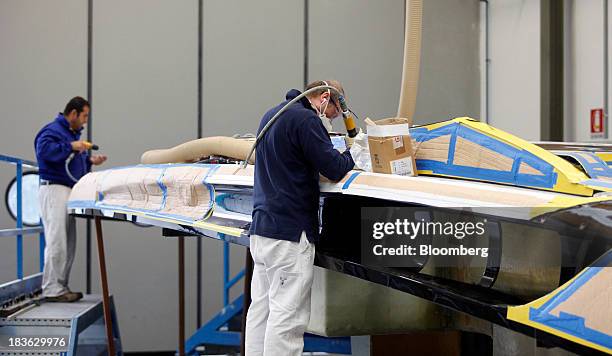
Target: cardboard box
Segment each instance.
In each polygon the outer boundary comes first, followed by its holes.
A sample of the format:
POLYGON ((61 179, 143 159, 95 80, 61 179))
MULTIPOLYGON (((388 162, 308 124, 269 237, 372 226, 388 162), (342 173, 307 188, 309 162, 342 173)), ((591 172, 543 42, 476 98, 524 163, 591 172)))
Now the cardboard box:
POLYGON ((374 121, 375 125, 367 125, 368 141, 373 172, 391 174, 410 176, 417 176, 416 164, 412 144, 409 132, 409 120, 402 118, 390 118, 374 121))

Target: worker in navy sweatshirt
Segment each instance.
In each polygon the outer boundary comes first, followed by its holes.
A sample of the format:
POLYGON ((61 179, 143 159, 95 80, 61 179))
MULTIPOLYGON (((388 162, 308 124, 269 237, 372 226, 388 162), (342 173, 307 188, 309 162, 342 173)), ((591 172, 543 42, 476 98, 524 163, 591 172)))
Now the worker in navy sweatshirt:
POLYGON ((88 120, 90 108, 88 101, 81 97, 75 97, 68 102, 63 113, 59 113, 53 121, 42 128, 37 134, 34 142, 40 178, 39 200, 41 216, 44 228, 46 246, 44 256, 44 265, 42 285, 43 295, 47 301, 58 302, 73 302, 82 298, 82 293, 70 291, 68 287, 69 274, 74 260, 76 240, 74 217, 67 215, 67 203, 72 187, 78 179, 90 171, 92 164, 97 165, 102 164, 107 158, 103 155, 95 155, 89 156, 87 152, 89 145, 84 141, 80 140, 81 131, 88 120), (66 163, 70 156, 72 159, 66 168, 66 163))
MULTIPOLYGON (((318 212, 319 206, 319 184, 320 174, 333 181, 341 180, 355 165, 348 150, 342 153, 334 149, 325 126, 330 126, 330 120, 341 115, 337 94, 333 91, 321 88, 300 99, 283 112, 265 134, 256 148, 254 187, 254 205, 250 235, 250 248, 254 263, 251 294, 252 301, 247 315, 246 334, 246 356, 302 355, 303 335, 309 321, 315 250, 314 244, 319 236, 318 212)), ((286 100, 266 113, 261 120, 258 133, 279 110, 301 93, 293 88, 286 95, 286 100)), ((344 93, 340 82, 330 80, 313 82, 307 86, 306 90, 323 85, 329 85, 344 93)))

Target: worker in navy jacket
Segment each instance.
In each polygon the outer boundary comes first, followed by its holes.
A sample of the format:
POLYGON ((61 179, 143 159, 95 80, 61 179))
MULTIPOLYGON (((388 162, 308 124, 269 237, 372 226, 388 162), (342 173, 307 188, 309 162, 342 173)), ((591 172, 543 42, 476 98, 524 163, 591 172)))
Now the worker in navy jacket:
MULTIPOLYGON (((246 334, 246 356, 302 355, 303 335, 310 318, 310 301, 315 250, 314 245, 319 236, 318 212, 319 206, 319 184, 320 174, 333 181, 341 180, 353 167, 354 163, 348 150, 342 153, 334 149, 325 126, 330 126, 330 120, 341 115, 337 94, 327 89, 320 89, 294 103, 280 115, 261 140, 256 149, 254 188, 254 205, 250 234, 250 248, 254 263, 251 295, 252 301, 247 315, 246 334)), ((258 133, 279 110, 301 93, 294 89, 287 93, 286 100, 266 113, 261 120, 258 133)), ((329 85, 343 92, 339 81, 315 81, 307 86, 306 90, 323 85, 329 85)))
POLYGON ((40 180, 39 199, 41 216, 44 227, 46 247, 44 256, 45 260, 42 285, 43 295, 47 301, 60 302, 72 302, 82 298, 82 293, 69 291, 68 283, 71 266, 74 260, 76 240, 74 217, 67 215, 67 203, 72 187, 78 179, 90 171, 92 164, 97 165, 102 164, 107 158, 103 155, 95 155, 89 156, 87 152, 89 145, 80 139, 81 132, 88 119, 90 108, 88 101, 80 97, 75 97, 68 102, 63 113, 59 113, 53 121, 42 128, 36 136, 34 143, 39 169, 40 180))

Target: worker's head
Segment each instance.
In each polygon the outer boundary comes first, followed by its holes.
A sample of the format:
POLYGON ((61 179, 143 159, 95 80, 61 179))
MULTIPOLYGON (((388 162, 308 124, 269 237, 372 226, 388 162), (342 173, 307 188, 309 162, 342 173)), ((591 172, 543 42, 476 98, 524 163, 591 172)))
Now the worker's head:
MULTIPOLYGON (((340 105, 338 101, 339 95, 333 90, 322 88, 324 89, 318 89, 307 95, 307 97, 316 110, 319 112, 319 116, 324 116, 332 120, 341 115, 340 105)), ((340 82, 333 80, 319 80, 311 83, 306 86, 305 91, 323 85, 330 86, 337 89, 344 97, 344 90, 340 82)))
POLYGON ((73 130, 79 130, 87 123, 89 115, 90 110, 90 106, 89 102, 85 99, 78 96, 71 99, 67 104, 63 113, 64 117, 66 118, 70 125, 73 130))

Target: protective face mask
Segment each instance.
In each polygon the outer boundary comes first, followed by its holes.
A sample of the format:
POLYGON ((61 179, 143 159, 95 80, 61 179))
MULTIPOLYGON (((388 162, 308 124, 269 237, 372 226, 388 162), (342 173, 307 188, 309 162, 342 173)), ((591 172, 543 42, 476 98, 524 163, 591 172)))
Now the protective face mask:
POLYGON ((319 116, 320 118, 324 118, 328 119, 325 113, 327 109, 329 102, 328 100, 325 100, 325 103, 321 105, 321 107, 319 109, 319 116))
POLYGON ((324 115, 320 115, 319 117, 324 126, 328 133, 332 131, 332 127, 331 120, 324 115))
POLYGON ((328 132, 332 132, 332 126, 331 121, 325 114, 328 104, 328 102, 326 99, 324 104, 322 104, 320 108, 318 108, 314 105, 312 105, 317 111, 319 115, 318 115, 323 125, 328 132))

